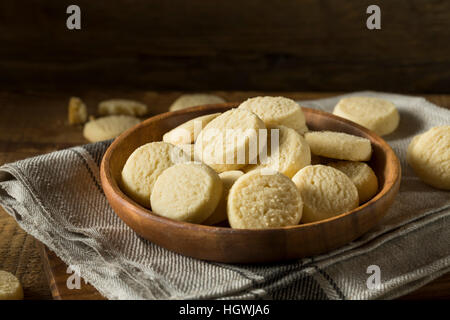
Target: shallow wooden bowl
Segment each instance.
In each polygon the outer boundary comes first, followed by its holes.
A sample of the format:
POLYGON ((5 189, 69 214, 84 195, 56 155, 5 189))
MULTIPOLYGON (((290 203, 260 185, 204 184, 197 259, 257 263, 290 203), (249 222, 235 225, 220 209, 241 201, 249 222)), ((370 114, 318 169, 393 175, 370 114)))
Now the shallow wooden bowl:
POLYGON ((222 104, 218 105, 201 106, 154 116, 124 133, 113 142, 105 154, 101 166, 101 180, 104 191, 109 202, 116 213, 123 221, 142 237, 165 248, 184 255, 207 260, 230 263, 249 263, 278 261, 311 256, 327 252, 349 243, 367 232, 383 217, 394 200, 399 188, 401 171, 398 159, 388 144, 374 133, 352 122, 318 110, 303 108, 308 126, 311 130, 328 130, 344 132, 370 139, 373 147, 373 156, 369 163, 379 179, 379 190, 375 197, 353 210, 323 221, 294 226, 261 230, 233 229, 225 227, 214 227, 176 221, 155 215, 152 211, 139 205, 121 191, 118 186, 121 171, 126 160, 136 148, 146 143, 161 140, 164 133, 186 121, 205 114, 225 111, 238 104, 222 104))

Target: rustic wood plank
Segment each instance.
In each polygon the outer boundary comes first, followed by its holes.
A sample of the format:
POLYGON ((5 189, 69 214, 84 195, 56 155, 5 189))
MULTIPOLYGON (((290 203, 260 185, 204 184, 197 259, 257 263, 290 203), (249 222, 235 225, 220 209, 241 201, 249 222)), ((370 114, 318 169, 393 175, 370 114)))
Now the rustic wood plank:
POLYGON ((16 1, 3 1, 0 7, 0 84, 9 88, 54 87, 131 87, 143 89, 200 90, 284 90, 349 91, 370 88, 380 90, 402 92, 448 92, 450 73, 450 1, 408 0, 378 1, 382 11, 382 30, 370 31, 366 28, 366 8, 374 1, 366 0, 350 0, 337 2, 333 0, 239 1, 235 0, 215 2, 205 0, 173 1, 118 0, 112 5, 108 2, 76 1, 82 11, 82 30, 68 31, 65 26, 67 2, 30 0, 25 5, 16 1))

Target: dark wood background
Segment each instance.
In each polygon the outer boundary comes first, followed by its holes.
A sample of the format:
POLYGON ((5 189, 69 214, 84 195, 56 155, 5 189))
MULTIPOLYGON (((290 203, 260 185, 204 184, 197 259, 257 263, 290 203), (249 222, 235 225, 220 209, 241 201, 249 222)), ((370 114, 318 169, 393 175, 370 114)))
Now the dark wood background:
POLYGON ((223 1, 201 0, 120 0, 110 1, 76 0, 1 0, 0 5, 0 86, 14 90, 45 87, 54 88, 87 87, 128 88, 154 90, 272 90, 309 91, 348 91, 366 89, 402 92, 439 93, 450 93, 450 0, 282 0, 229 0, 223 1), (66 7, 71 4, 80 5, 82 12, 82 30, 70 32, 66 27, 66 7), (369 31, 366 27, 366 7, 371 4, 379 4, 382 12, 382 30, 369 31))

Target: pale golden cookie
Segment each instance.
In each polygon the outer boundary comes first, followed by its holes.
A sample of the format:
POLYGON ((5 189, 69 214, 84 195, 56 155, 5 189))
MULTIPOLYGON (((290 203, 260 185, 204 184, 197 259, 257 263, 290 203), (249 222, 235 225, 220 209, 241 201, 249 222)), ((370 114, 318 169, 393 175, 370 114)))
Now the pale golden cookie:
POLYGON ((137 101, 126 99, 109 99, 111 100, 106 100, 99 103, 98 107, 98 111, 100 115, 124 115, 137 116, 141 116, 145 115, 148 111, 147 105, 137 101))
POLYGON ((190 160, 190 161, 194 161, 195 157, 194 156, 194 144, 181 144, 176 146, 181 149, 187 155, 190 160))
POLYGON ((366 161, 370 159, 372 151, 370 140, 360 137, 340 132, 322 131, 317 131, 313 132, 309 132, 305 134, 305 138, 310 147, 313 154, 329 158, 344 160, 359 161, 366 161))
POLYGON ((152 210, 155 214, 176 220, 197 223, 202 223, 211 215, 216 208, 222 195, 223 186, 220 178, 216 172, 209 167, 203 164, 190 162, 191 163, 178 164, 166 169, 158 178, 154 186, 151 196, 151 204, 152 210))
POLYGON ((355 185, 358 191, 359 199, 359 203, 363 203, 367 201, 373 197, 376 193, 378 189, 378 181, 376 176, 374 172, 368 164, 362 162, 344 161, 329 163, 328 165, 345 173, 355 185))
POLYGON ((136 125, 140 123, 140 120, 134 117, 130 116, 121 115, 119 116, 109 116, 93 120, 86 123, 84 127, 83 134, 85 138, 91 142, 95 142, 112 139, 118 136, 123 132, 136 125))
POLYGON ((351 210, 358 206, 358 192, 356 187, 347 175, 340 171, 331 167, 322 165, 312 165, 301 169, 292 179, 300 192, 304 205, 303 212, 302 223, 307 223, 314 222, 330 218, 351 210))
POLYGON ((446 190, 450 190, 450 126, 439 126, 433 128, 422 134, 414 138, 409 145, 407 153, 407 160, 409 164, 413 169, 416 175, 424 182, 436 188, 446 190))
POLYGON ((12 274, 6 271, 0 270, 0 300, 22 300, 24 296, 22 286, 18 279, 12 274))
POLYGON ((136 149, 130 156, 126 162, 122 171, 121 187, 128 196, 140 204, 146 207, 150 207, 150 196, 154 185, 159 175, 166 169, 177 163, 181 163, 190 161, 189 157, 180 149, 170 144, 163 142, 151 142, 136 149))
POLYGON ((216 104, 225 103, 226 101, 222 98, 215 95, 209 94, 185 94, 177 98, 170 107, 168 111, 175 111, 195 106, 211 104, 216 104))
POLYGON ((268 151, 267 158, 264 160, 262 155, 260 154, 259 164, 255 165, 250 165, 245 168, 245 172, 256 169, 268 168, 279 172, 291 178, 302 168, 311 164, 311 155, 310 148, 305 139, 296 131, 294 129, 283 126, 278 126, 270 128, 268 141, 267 143, 270 147, 268 151), (276 134, 273 130, 278 130, 278 139, 276 134))
POLYGON ((168 132, 163 135, 163 141, 177 145, 182 144, 189 144, 194 143, 197 137, 203 128, 211 121, 221 114, 219 113, 215 113, 198 117, 188 121, 175 128, 168 132))
POLYGON ((227 218, 227 202, 229 191, 234 183, 240 177, 244 174, 242 171, 235 170, 233 171, 226 171, 219 174, 220 179, 222 180, 223 186, 223 190, 221 198, 217 207, 210 217, 204 221, 204 224, 209 225, 213 225, 226 220, 227 218))
POLYGON ((334 109, 333 114, 345 118, 361 125, 373 131, 379 135, 386 135, 393 132, 399 124, 400 118, 398 110, 392 102, 382 99, 370 97, 349 97, 341 99, 334 109))
POLYGON ((265 129, 264 123, 253 113, 249 111, 238 109, 232 109, 223 113, 208 123, 200 133, 195 144, 195 159, 204 162, 218 172, 237 170, 252 162, 256 163, 258 151, 265 147, 266 141, 262 141, 258 148, 258 138, 260 129, 265 129))
POLYGON ((76 97, 71 97, 69 101, 68 110, 68 118, 69 124, 73 125, 78 124, 82 124, 86 122, 88 117, 87 108, 86 106, 80 98, 76 97))
POLYGON ((293 182, 286 176, 278 172, 272 171, 272 174, 262 174, 261 170, 254 170, 240 177, 234 184, 230 190, 228 198, 227 211, 229 223, 232 228, 249 229, 259 229, 289 226, 298 224, 302 216, 303 203, 299 192, 293 182))
POLYGON ((296 102, 291 99, 283 97, 278 97, 265 96, 261 97, 256 97, 248 99, 239 105, 239 109, 249 110, 259 116, 264 122, 267 127, 282 125, 296 130, 298 133, 303 134, 308 130, 303 112, 300 106, 296 102))

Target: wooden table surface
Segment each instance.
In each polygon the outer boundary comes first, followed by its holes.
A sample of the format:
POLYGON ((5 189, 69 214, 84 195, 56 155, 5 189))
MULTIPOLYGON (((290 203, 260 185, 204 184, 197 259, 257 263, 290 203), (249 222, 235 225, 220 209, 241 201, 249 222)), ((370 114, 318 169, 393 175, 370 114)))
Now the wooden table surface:
MULTIPOLYGON (((182 92, 126 91, 75 91, 69 92, 32 91, 22 92, 0 92, 0 165, 33 156, 87 143, 83 137, 81 126, 70 126, 67 121, 67 103, 70 96, 79 96, 85 101, 91 114, 95 114, 97 103, 103 99, 114 98, 132 98, 148 104, 150 108, 149 116, 166 111, 170 103, 182 92)), ((101 295, 92 287, 82 283, 82 290, 68 290, 65 285, 67 266, 44 246, 23 231, 7 213, 0 206, 0 270, 7 270, 15 274, 22 281, 26 299, 48 299, 52 298, 67 299, 102 299, 101 295)), ((450 298, 450 274, 446 274, 401 299, 440 299, 450 298)), ((217 91, 213 93, 223 97, 228 101, 241 101, 248 97, 259 95, 282 95, 296 99, 316 99, 334 95, 338 93, 273 92, 234 92, 217 91)), ((430 101, 440 106, 450 109, 450 94, 448 95, 422 95, 430 101)))

